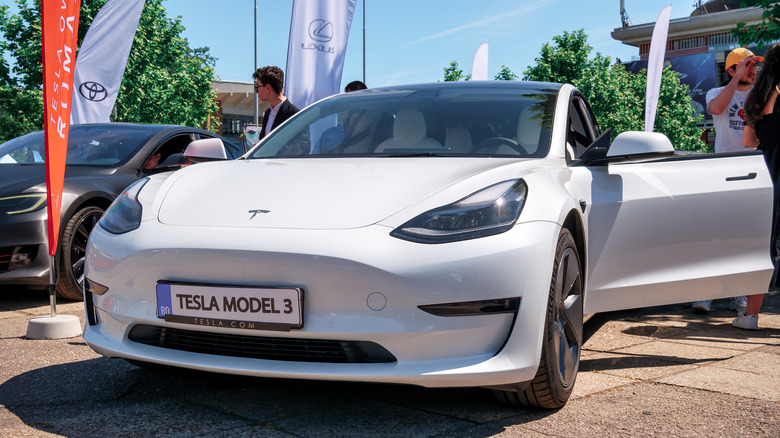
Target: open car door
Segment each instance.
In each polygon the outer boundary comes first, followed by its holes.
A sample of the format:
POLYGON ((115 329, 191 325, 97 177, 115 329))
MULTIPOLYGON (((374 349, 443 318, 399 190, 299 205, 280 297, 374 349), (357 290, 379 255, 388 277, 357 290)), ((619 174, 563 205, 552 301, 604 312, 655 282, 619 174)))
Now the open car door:
POLYGON ((623 133, 617 138, 603 158, 573 168, 589 191, 582 194, 586 203, 588 275, 585 312, 589 313, 762 293, 767 291, 773 269, 769 253, 770 232, 772 213, 772 184, 761 153, 755 152, 728 154, 697 154, 675 155, 670 142, 664 154, 651 137, 654 133, 623 133), (625 134, 636 134, 627 143, 620 137, 625 134))

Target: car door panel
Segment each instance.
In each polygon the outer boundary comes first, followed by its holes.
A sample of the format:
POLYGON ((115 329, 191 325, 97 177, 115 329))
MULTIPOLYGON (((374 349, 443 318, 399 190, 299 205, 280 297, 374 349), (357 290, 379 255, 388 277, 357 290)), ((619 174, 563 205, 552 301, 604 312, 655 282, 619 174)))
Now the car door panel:
POLYGON ((637 163, 621 163, 577 169, 577 177, 585 188, 589 262, 585 311, 589 313, 766 292, 772 272, 769 250, 769 237, 772 213, 772 185, 761 154, 707 155, 666 159, 637 163))

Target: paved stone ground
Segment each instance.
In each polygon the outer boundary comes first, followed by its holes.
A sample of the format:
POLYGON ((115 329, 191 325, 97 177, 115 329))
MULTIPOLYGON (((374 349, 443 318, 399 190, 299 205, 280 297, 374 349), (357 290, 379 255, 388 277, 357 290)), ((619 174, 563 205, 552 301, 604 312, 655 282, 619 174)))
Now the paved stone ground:
MULTIPOLYGON (((688 304, 595 315, 586 325, 587 339, 574 395, 565 407, 556 411, 531 411, 500 405, 488 391, 477 389, 428 389, 404 386, 250 378, 174 370, 153 371, 97 355, 79 338, 56 340, 31 340, 24 338, 30 317, 50 313, 47 293, 0 287, 0 437, 92 437, 96 436, 159 437, 329 437, 333 436, 446 437, 566 437, 571 436, 780 437, 780 293, 767 294, 759 322, 761 331, 751 332, 733 328, 729 324, 735 313, 726 310, 727 300, 716 301, 709 316, 693 315, 688 304)), ((58 303, 58 313, 83 316, 82 303, 58 303)))

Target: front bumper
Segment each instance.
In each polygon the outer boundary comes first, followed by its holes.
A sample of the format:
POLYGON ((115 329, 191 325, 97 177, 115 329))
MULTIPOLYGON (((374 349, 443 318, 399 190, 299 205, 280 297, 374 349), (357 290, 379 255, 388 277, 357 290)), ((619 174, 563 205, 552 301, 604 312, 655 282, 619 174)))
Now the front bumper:
POLYGON ((0 284, 41 285, 48 285, 51 266, 51 259, 48 254, 47 214, 45 209, 30 213, 15 215, 0 214, 0 284), (13 263, 12 258, 21 254, 31 255, 31 260, 21 263, 13 263))
POLYGON ((428 245, 409 242, 389 237, 390 228, 379 226, 333 231, 174 227, 148 220, 137 231, 117 236, 96 228, 91 237, 85 273, 90 280, 109 288, 103 295, 90 294, 86 301, 94 324, 87 324, 83 336, 91 348, 104 355, 210 371, 257 376, 415 384, 428 387, 493 386, 530 381, 538 368, 558 224, 544 222, 517 224, 512 230, 496 236, 448 244, 428 245), (168 322, 156 316, 155 288, 158 281, 179 281, 237 285, 298 287, 304 289, 304 324, 301 330, 278 332, 200 326, 168 322), (130 331, 141 325, 214 334, 266 337, 301 341, 310 340, 375 343, 390 353, 396 360, 388 363, 336 363, 248 358, 162 348, 130 340, 130 331), (518 313, 454 316, 437 316, 420 310, 419 306, 511 297, 521 298, 518 313), (370 303, 372 294, 379 294, 387 300, 383 307, 370 303))

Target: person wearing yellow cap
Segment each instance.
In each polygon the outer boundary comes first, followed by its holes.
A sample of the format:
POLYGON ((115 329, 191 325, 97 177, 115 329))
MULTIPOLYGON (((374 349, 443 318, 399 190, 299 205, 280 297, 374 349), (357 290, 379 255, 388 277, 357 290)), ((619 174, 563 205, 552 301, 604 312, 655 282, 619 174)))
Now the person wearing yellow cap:
POLYGON ((742 144, 742 134, 744 127, 744 103, 755 81, 757 72, 756 63, 763 62, 763 58, 755 56, 750 50, 743 48, 738 48, 731 51, 726 58, 726 69, 730 78, 725 85, 708 91, 706 96, 707 110, 712 116, 715 130, 715 152, 733 152, 744 151, 742 144))
MULTIPOLYGON (((725 66, 730 79, 719 87, 709 90, 706 95, 707 111, 713 118, 713 124, 715 131, 715 153, 745 151, 741 141, 745 124, 745 115, 744 104, 755 81, 757 71, 756 64, 765 60, 746 48, 738 48, 733 50, 727 55, 725 66)), ((701 300, 693 303, 692 308, 695 313, 709 313, 712 300, 701 300)), ((731 308, 739 313, 744 313, 747 305, 747 298, 743 296, 732 299, 731 308)))

